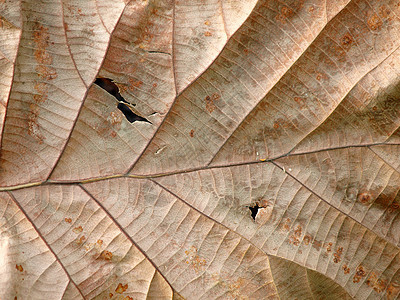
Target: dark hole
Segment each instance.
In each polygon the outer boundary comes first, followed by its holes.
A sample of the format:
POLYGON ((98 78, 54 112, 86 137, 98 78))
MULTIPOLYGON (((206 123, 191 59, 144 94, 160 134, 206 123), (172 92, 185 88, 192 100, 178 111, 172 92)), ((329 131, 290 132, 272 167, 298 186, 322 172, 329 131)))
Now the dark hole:
MULTIPOLYGON (((116 98, 118 101, 128 103, 121 95, 119 92, 119 88, 118 87, 111 79, 105 78, 96 78, 96 79, 94 83, 105 90, 116 98)), ((136 105, 134 104, 130 104, 134 106, 136 105)))
POLYGON ((95 82, 94 83, 115 97, 119 103, 118 103, 117 107, 124 115, 129 122, 132 123, 136 121, 143 121, 152 124, 151 122, 144 118, 136 114, 130 109, 128 105, 136 106, 134 105, 136 104, 131 104, 123 98, 119 92, 119 88, 118 87, 111 79, 105 78, 96 78, 95 82))
POLYGON ((151 124, 151 122, 144 118, 136 114, 125 104, 121 102, 119 102, 117 107, 125 116, 128 121, 132 123, 135 121, 142 121, 147 122, 151 124))
POLYGON ((255 218, 257 215, 259 209, 263 207, 258 206, 258 204, 256 204, 252 207, 249 207, 249 208, 251 212, 251 216, 253 219, 254 221, 255 219, 255 218))

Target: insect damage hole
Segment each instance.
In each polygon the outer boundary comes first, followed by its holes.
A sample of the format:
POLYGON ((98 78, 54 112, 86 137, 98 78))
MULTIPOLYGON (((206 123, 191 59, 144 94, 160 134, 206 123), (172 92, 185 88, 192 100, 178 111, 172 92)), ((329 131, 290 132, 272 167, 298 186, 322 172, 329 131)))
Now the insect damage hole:
POLYGON ((111 79, 107 78, 96 78, 95 82, 94 83, 106 91, 110 94, 115 97, 115 98, 118 103, 117 107, 124 115, 129 122, 132 123, 136 121, 140 121, 147 122, 151 124, 153 124, 145 118, 133 112, 131 108, 132 108, 137 105, 135 104, 130 103, 123 98, 119 91, 118 87, 111 79))
POLYGON ((249 206, 249 208, 251 212, 251 216, 253 219, 254 221, 256 217, 260 208, 264 208, 263 207, 258 205, 258 203, 257 203, 253 206, 249 206))

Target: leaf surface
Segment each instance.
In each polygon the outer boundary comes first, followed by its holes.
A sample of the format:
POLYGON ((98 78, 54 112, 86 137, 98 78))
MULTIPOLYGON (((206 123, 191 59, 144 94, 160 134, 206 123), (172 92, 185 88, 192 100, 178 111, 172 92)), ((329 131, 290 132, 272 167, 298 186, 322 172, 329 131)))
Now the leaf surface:
POLYGON ((132 1, 70 0, 40 2, 0 0, 0 121, 1 137, 0 172, 0 299, 389 299, 397 299, 400 294, 399 190, 400 186, 399 126, 400 6, 393 1, 340 0, 336 1, 307 0, 282 2, 273 0, 132 1), (109 89, 95 81, 111 84, 109 89), (140 116, 133 121, 125 116, 140 116))

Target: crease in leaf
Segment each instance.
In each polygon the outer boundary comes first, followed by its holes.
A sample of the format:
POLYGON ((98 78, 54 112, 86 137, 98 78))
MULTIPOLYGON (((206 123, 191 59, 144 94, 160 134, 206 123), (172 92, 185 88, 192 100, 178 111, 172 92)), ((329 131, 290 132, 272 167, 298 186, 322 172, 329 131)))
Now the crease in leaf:
POLYGON ((129 122, 132 123, 136 121, 140 121, 147 122, 151 124, 153 124, 145 118, 133 112, 130 108, 131 107, 136 106, 136 104, 133 104, 125 100, 121 94, 120 94, 118 86, 110 79, 108 78, 96 78, 95 82, 94 83, 106 91, 110 94, 115 97, 115 98, 118 102, 117 108, 121 111, 129 122))

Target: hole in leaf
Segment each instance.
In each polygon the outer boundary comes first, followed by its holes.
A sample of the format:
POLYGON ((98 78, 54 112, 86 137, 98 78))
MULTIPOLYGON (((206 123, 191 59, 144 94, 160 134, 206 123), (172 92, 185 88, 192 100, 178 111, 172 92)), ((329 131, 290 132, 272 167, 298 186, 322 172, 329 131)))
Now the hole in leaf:
MULTIPOLYGON (((123 102, 130 104, 129 102, 124 99, 121 95, 118 87, 111 79, 105 78, 96 78, 95 82, 94 83, 115 97, 118 101, 123 102)), ((131 105, 135 106, 137 104, 131 104, 131 105)))
POLYGON ((254 221, 260 208, 264 208, 263 207, 258 205, 258 204, 257 202, 254 206, 250 207, 249 208, 251 212, 251 216, 253 219, 254 221))
POLYGON ((119 92, 119 88, 118 87, 111 79, 105 78, 96 78, 95 82, 94 83, 115 97, 118 102, 117 108, 121 111, 129 122, 132 123, 136 121, 140 121, 147 122, 151 124, 153 124, 145 118, 138 115, 132 111, 129 107, 130 106, 135 106, 135 104, 132 104, 127 101, 123 98, 119 92))
POLYGON ((117 107, 125 116, 128 121, 132 123, 135 121, 142 121, 147 122, 151 124, 151 122, 144 118, 136 114, 125 104, 121 102, 119 102, 117 107))

